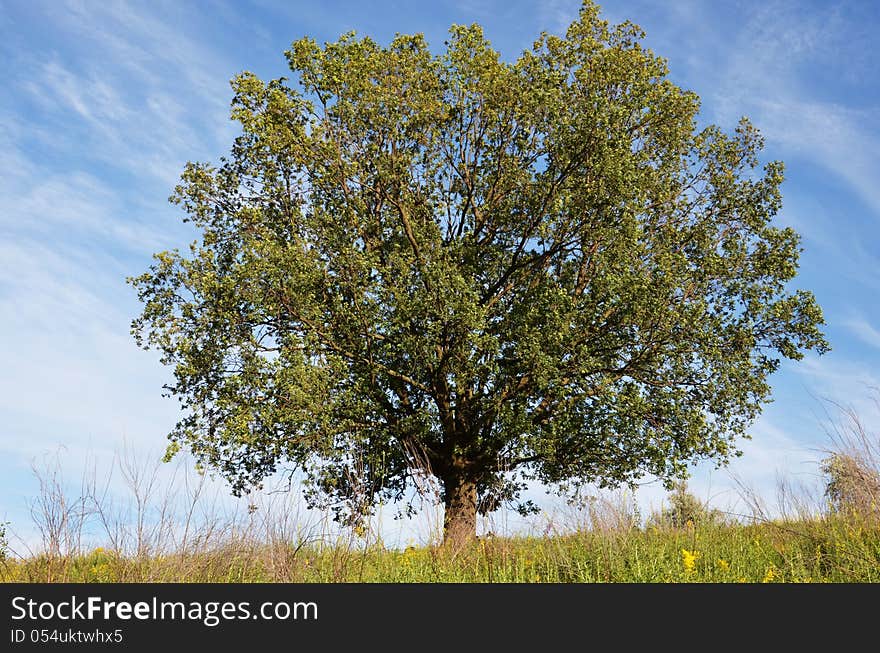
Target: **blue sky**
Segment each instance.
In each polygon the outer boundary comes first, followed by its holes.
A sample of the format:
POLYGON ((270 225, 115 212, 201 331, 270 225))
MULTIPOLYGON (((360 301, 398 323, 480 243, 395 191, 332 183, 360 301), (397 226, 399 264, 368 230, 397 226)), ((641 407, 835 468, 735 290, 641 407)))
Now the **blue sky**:
MULTIPOLYGON (((29 500, 37 489, 29 467, 47 454, 61 456, 67 475, 76 478, 88 462, 107 469, 122 443, 156 455, 176 417, 176 402, 159 396, 167 375, 155 353, 138 350, 128 332, 139 306, 124 277, 144 271, 154 251, 185 245, 193 236, 167 198, 186 160, 215 160, 227 151, 236 130, 228 120, 229 78, 245 69, 269 79, 286 73, 283 51, 301 35, 329 41, 351 28, 385 43, 397 32, 423 32, 434 49, 441 47, 449 24, 478 22, 505 59, 514 59, 543 30, 560 33, 579 10, 579 1, 329 2, 203 0, 195 2, 132 2, 1 0, 0 5, 0 63, 4 72, 0 104, 0 489, 0 517, 26 530, 29 500)), ((784 366, 773 378, 775 400, 759 420, 732 471, 762 492, 773 493, 778 475, 811 480, 828 441, 823 431, 821 397, 853 405, 870 427, 880 423, 869 387, 880 385, 880 182, 880 54, 874 40, 880 24, 880 4, 872 1, 680 0, 605 0, 602 14, 614 23, 629 18, 646 29, 648 46, 669 60, 672 80, 703 97, 702 119, 732 130, 740 116, 747 114, 766 136, 765 159, 784 159, 788 171, 779 223, 793 225, 804 237, 798 286, 814 290, 825 312, 832 353, 784 366)), ((696 470, 692 487, 702 496, 727 505, 736 500, 730 473, 704 466, 696 470)), ((656 501, 663 493, 649 486, 644 500, 656 501)))

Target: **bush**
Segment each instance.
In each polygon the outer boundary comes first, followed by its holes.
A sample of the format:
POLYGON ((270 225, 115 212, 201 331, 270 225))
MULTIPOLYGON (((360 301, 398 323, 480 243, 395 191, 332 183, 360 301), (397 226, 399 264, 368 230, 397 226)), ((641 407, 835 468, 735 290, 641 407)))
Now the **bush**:
POLYGON ((838 514, 859 515, 864 517, 871 516, 880 516, 880 472, 864 460, 857 456, 841 453, 835 453, 823 461, 822 470, 827 478, 825 494, 829 502, 830 512, 838 514))
POLYGON ((7 559, 9 551, 8 548, 8 541, 6 532, 7 530, 8 522, 0 522, 0 563, 4 562, 7 559))

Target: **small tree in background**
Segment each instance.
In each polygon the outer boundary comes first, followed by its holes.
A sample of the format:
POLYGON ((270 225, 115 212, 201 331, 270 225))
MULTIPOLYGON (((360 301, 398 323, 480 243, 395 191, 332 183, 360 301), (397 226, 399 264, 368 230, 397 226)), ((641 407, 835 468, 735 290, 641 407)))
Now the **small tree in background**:
POLYGON ((699 499, 689 491, 687 482, 682 480, 675 483, 667 498, 668 505, 659 512, 654 514, 649 521, 650 525, 675 528, 684 528, 689 522, 693 525, 701 525, 718 523, 724 519, 721 512, 715 509, 710 509, 707 504, 699 499))
POLYGON ((644 34, 630 22, 611 27, 588 0, 564 37, 544 34, 514 62, 503 62, 477 25, 452 27, 444 52, 432 53, 421 35, 398 35, 387 47, 350 34, 322 47, 309 38, 298 40, 286 54, 293 76, 265 82, 246 72, 233 79, 232 114, 243 130, 220 165, 189 164, 172 198, 203 233, 186 254, 163 251, 147 273, 132 280, 145 307, 132 326, 139 344, 158 348, 176 378, 167 390, 180 400, 184 416, 171 433, 169 455, 184 445, 205 465, 221 471, 239 494, 285 465, 306 471, 308 500, 357 519, 380 502, 406 500, 419 474, 438 478, 445 507, 445 538, 460 541, 475 536, 476 516, 518 499, 529 479, 572 493, 589 483, 611 488, 652 474, 670 483, 699 458, 726 463, 771 394, 768 378, 783 358, 800 359, 806 349, 826 350, 821 312, 810 292, 789 290, 798 266, 799 236, 771 222, 781 205, 782 163, 758 164, 761 135, 744 119, 731 135, 714 126, 697 128, 698 96, 670 82, 666 62, 640 44, 644 34))

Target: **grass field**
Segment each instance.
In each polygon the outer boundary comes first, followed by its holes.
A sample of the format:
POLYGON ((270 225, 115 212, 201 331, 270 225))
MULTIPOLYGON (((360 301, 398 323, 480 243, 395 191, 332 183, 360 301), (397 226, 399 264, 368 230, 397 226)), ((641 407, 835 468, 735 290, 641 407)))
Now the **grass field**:
POLYGON ((583 532, 548 538, 483 538, 458 552, 442 547, 410 547, 403 550, 389 550, 378 544, 357 548, 342 542, 321 547, 269 545, 239 542, 191 555, 128 557, 100 548, 82 555, 56 556, 39 555, 28 559, 7 560, 0 565, 0 579, 4 582, 443 582, 640 582, 662 583, 673 582, 750 583, 773 582, 880 582, 880 526, 856 519, 826 518, 809 521, 780 521, 754 525, 686 525, 681 528, 640 528, 583 532))

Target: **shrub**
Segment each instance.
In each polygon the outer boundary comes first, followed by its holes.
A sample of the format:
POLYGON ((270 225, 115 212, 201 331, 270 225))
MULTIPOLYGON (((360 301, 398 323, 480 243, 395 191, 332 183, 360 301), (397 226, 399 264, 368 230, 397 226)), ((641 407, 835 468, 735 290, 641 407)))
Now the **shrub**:
POLYGON ((863 459, 857 456, 843 453, 834 453, 823 461, 822 470, 827 479, 825 494, 829 502, 829 507, 832 513, 866 516, 880 516, 880 472, 863 459))
POLYGON ((8 541, 6 532, 7 530, 8 522, 0 522, 0 563, 4 562, 7 558, 9 553, 8 545, 8 541))

